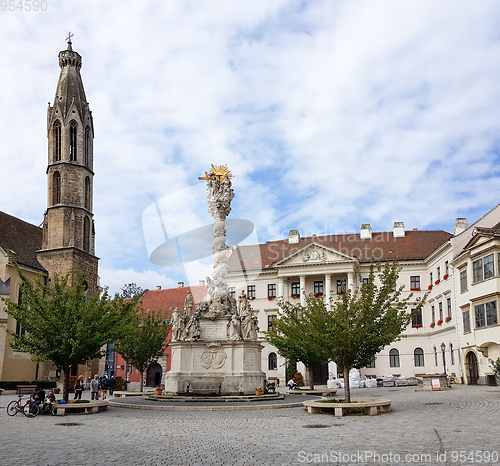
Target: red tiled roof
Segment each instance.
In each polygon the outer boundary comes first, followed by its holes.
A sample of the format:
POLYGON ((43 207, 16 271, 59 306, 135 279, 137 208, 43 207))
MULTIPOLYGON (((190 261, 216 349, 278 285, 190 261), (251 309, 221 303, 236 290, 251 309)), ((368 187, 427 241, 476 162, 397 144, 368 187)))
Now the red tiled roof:
POLYGON ((9 250, 13 251, 15 260, 20 264, 34 268, 41 271, 45 271, 44 267, 37 261, 37 256, 36 252, 42 248, 42 230, 43 229, 0 211, 0 247, 5 251, 9 250))
POLYGON ((184 303, 188 290, 190 290, 193 296, 194 304, 199 303, 203 298, 206 292, 206 287, 199 285, 200 286, 187 287, 183 287, 161 290, 151 290, 146 292, 141 301, 142 306, 145 311, 149 309, 156 314, 161 313, 164 319, 170 319, 173 307, 177 307, 182 311, 184 308, 184 303))
POLYGON ((394 237, 393 232, 386 232, 372 233, 372 239, 361 239, 359 234, 353 234, 318 236, 301 238, 299 243, 290 245, 288 239, 269 242, 255 246, 240 246, 231 255, 228 262, 230 272, 235 272, 241 271, 247 263, 246 270, 256 270, 272 268, 275 263, 293 254, 312 243, 332 249, 351 257, 356 257, 360 263, 370 262, 374 256, 376 260, 384 261, 399 260, 422 260, 454 235, 441 230, 427 231, 411 230, 406 232, 404 237, 394 237))

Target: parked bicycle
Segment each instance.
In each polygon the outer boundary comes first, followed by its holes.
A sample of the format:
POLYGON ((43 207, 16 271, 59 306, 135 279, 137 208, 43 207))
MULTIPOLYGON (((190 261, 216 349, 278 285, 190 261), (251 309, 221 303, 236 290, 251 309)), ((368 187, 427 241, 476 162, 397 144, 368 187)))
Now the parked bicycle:
POLYGON ((25 416, 30 418, 34 417, 38 415, 40 411, 38 404, 31 398, 28 400, 23 400, 23 395, 18 395, 18 400, 10 402, 7 406, 7 414, 10 416, 15 416, 18 412, 22 412, 25 416))

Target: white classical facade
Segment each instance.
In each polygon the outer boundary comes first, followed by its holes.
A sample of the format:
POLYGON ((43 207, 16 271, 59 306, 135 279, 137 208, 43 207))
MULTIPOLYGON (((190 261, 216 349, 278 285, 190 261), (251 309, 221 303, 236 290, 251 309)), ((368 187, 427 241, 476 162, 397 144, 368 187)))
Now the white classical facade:
MULTIPOLYGON (((461 257, 465 248, 477 247, 469 241, 479 224, 491 229, 499 220, 499 206, 469 228, 465 219, 457 219, 453 234, 441 230, 433 231, 405 230, 403 222, 395 222, 393 231, 373 233, 369 224, 362 226, 359 233, 301 238, 298 230, 291 230, 288 240, 273 241, 263 244, 236 248, 229 260, 228 284, 230 292, 237 296, 241 291, 245 291, 258 318, 261 331, 270 329, 279 312, 274 299, 281 296, 292 303, 305 304, 305 295, 312 294, 336 300, 346 287, 351 289, 359 286, 357 277, 367 278, 372 257, 383 262, 397 259, 402 268, 397 286, 404 285, 406 294, 413 292, 416 298, 428 292, 427 302, 404 333, 404 338, 384 348, 376 357, 373 367, 363 368, 360 373, 378 377, 388 375, 420 376, 426 374, 442 373, 445 369, 448 374, 467 380, 468 368, 465 361, 469 346, 475 348, 477 343, 496 359, 500 341, 499 328, 492 323, 479 331, 463 334, 463 311, 473 300, 482 299, 488 302, 487 293, 499 293, 499 281, 500 255, 496 260, 494 280, 486 279, 484 286, 487 292, 475 286, 481 298, 457 292, 459 281, 457 265, 464 267, 461 257), (469 337, 479 333, 485 337, 477 341, 469 337), (248 275, 256 277, 249 281, 248 275)), ((262 354, 262 368, 270 379, 277 377, 284 383, 285 373, 284 360, 271 345, 264 343, 262 354)), ((315 383, 325 383, 329 373, 337 376, 334 363, 330 363, 328 367, 316 368, 315 383)), ((493 234, 484 240, 488 245, 485 254, 492 248, 499 248, 500 238, 493 234)), ((478 349, 479 371, 486 367, 481 361, 485 351, 478 349)), ((472 272, 472 263, 465 266, 472 272)), ((472 261, 466 256, 463 261, 472 261)))

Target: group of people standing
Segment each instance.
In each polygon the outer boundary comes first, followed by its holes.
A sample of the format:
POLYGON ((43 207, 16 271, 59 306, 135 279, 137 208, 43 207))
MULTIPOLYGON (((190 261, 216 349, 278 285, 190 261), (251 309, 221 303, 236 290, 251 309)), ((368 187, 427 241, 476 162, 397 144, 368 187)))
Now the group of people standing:
MULTIPOLYGON (((109 396, 113 395, 113 392, 115 384, 115 379, 112 375, 110 379, 106 375, 101 377, 96 374, 90 382, 91 400, 97 400, 102 397, 102 399, 106 399, 109 389, 109 396)), ((76 398, 76 388, 75 390, 75 400, 76 398)), ((81 392, 80 395, 81 398, 81 392)))

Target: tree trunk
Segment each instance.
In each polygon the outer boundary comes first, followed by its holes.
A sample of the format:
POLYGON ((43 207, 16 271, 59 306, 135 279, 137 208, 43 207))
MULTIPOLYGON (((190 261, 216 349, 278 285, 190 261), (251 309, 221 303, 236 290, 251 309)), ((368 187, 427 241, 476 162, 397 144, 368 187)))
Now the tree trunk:
POLYGON ((66 366, 62 368, 63 370, 64 377, 63 386, 63 399, 67 402, 68 402, 69 394, 69 386, 70 370, 70 366, 66 366))
POLYGON ((314 390, 314 386, 313 371, 313 367, 311 366, 309 367, 307 367, 307 369, 309 377, 309 381, 310 389, 313 390, 314 390))
POLYGON ((350 368, 346 367, 345 366, 343 371, 344 377, 344 383, 345 397, 345 401, 346 403, 350 403, 351 399, 350 392, 349 378, 350 368))
POLYGON ((142 370, 140 373, 140 392, 143 392, 143 387, 144 373, 142 370))

